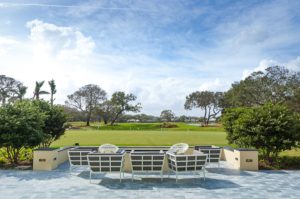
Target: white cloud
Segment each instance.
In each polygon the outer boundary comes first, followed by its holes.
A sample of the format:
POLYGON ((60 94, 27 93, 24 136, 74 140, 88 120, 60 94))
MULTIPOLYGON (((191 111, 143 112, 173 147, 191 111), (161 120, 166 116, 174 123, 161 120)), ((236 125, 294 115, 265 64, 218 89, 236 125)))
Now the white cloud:
POLYGON ((86 37, 79 31, 71 27, 67 27, 57 26, 53 24, 45 23, 39 20, 35 19, 35 20, 27 22, 26 27, 30 29, 30 35, 29 37, 33 43, 34 48, 34 52, 39 56, 51 55, 57 58, 62 59, 74 59, 91 54, 95 46, 95 44, 91 37, 86 37))

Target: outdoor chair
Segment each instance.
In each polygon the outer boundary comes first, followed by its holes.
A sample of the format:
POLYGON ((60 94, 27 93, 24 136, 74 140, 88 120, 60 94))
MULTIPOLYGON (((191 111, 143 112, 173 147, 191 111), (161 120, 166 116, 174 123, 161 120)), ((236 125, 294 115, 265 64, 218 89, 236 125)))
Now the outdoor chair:
POLYGON ((203 174, 203 178, 205 181, 205 167, 207 160, 207 155, 195 150, 194 150, 189 154, 177 154, 172 151, 167 151, 168 165, 170 170, 169 175, 171 173, 170 172, 174 172, 176 175, 176 183, 178 180, 178 174, 181 173, 192 173, 196 176, 198 174, 200 175, 201 171, 203 174))
POLYGON ((149 173, 159 173, 161 178, 161 182, 163 179, 163 166, 165 155, 166 154, 162 151, 134 151, 134 150, 130 153, 130 157, 132 168, 132 180, 134 179, 134 175, 136 174, 149 173))
POLYGON ((89 147, 81 148, 83 147, 78 147, 73 149, 72 149, 68 151, 68 154, 70 166, 70 172, 76 165, 76 167, 83 166, 88 166, 87 154, 88 154, 94 151, 97 151, 97 148, 91 148, 93 147, 87 148, 89 147))
POLYGON ((120 183, 122 179, 122 173, 124 178, 124 162, 125 150, 123 150, 119 149, 116 153, 104 153, 96 152, 90 153, 87 155, 88 163, 90 171, 90 182, 91 184, 92 174, 97 173, 104 173, 119 172, 120 176, 120 183))
POLYGON ((195 146, 195 150, 197 150, 205 154, 207 154, 208 159, 207 160, 207 164, 217 163, 218 165, 218 169, 220 166, 220 160, 221 152, 221 148, 216 146, 195 146))

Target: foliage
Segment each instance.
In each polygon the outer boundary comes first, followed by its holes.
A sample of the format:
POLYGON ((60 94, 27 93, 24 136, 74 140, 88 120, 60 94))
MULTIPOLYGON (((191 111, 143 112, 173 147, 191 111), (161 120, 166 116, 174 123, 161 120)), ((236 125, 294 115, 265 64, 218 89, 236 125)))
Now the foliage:
POLYGON ((199 108, 203 110, 204 110, 204 115, 203 119, 204 121, 204 125, 208 125, 211 118, 215 118, 221 111, 223 96, 224 94, 221 92, 201 91, 203 92, 196 91, 187 96, 186 99, 185 106, 184 104, 185 109, 190 110, 194 108, 199 108))
POLYGON ((45 115, 39 111, 39 109, 30 101, 18 101, 13 104, 9 104, 4 106, 0 108, 0 147, 4 147, 6 152, 7 153, 3 154, 8 161, 13 164, 18 164, 21 154, 24 149, 36 147, 41 143, 43 139, 43 135, 42 128, 44 124, 45 115))
POLYGON ((111 121, 111 125, 113 125, 120 115, 124 113, 125 112, 139 112, 141 108, 141 104, 139 103, 133 105, 130 103, 136 100, 136 96, 130 93, 131 94, 125 94, 125 92, 118 91, 114 93, 113 93, 112 97, 110 101, 110 102, 112 106, 113 113, 113 117, 111 121))
POLYGON ((58 139, 65 133, 65 129, 66 127, 64 125, 67 120, 67 116, 64 112, 62 107, 57 105, 52 105, 45 101, 41 100, 37 100, 33 102, 45 116, 43 130, 43 139, 42 143, 41 143, 43 147, 49 147, 52 142, 58 139))
POLYGON ((174 120, 175 118, 175 114, 171 111, 173 110, 163 110, 160 115, 161 120, 163 121, 170 122, 174 120))
POLYGON ((79 110, 85 113, 86 115, 86 125, 89 126, 92 113, 96 108, 97 106, 106 100, 106 92, 97 85, 89 84, 82 87, 77 91, 72 94, 67 96, 69 100, 65 103, 69 106, 74 107, 79 110))
POLYGON ((39 81, 41 82, 36 81, 35 86, 33 99, 39 100, 40 99, 40 95, 49 94, 49 92, 41 90, 42 87, 44 83, 44 81, 39 81))
POLYGON ((230 144, 235 144, 240 147, 254 147, 259 150, 262 157, 269 162, 277 158, 279 153, 285 150, 289 150, 293 147, 297 146, 300 139, 300 118, 294 114, 289 109, 282 105, 268 103, 262 106, 250 108, 238 108, 226 109, 225 113, 222 116, 222 120, 224 127, 227 132, 227 138, 230 144))
POLYGON ((299 102, 300 77, 300 73, 293 72, 283 67, 277 66, 267 68, 263 73, 262 71, 254 72, 244 80, 237 82, 233 83, 231 89, 225 93, 225 100, 224 107, 239 107, 244 106, 248 107, 262 105, 268 102, 275 103, 284 103, 288 104, 294 111, 296 107, 299 112, 299 102), (294 98, 297 97, 297 99, 294 98))
POLYGON ((16 100, 17 99, 22 99, 24 96, 26 92, 27 87, 23 86, 23 84, 13 78, 5 76, 6 75, 0 75, 0 98, 2 105, 6 104, 7 101, 12 102, 16 100))

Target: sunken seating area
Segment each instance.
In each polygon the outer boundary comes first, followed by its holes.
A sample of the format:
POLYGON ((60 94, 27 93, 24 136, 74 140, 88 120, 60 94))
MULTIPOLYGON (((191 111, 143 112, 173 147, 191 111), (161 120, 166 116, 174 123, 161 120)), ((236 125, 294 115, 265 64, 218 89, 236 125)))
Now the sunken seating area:
POLYGON ((161 180, 163 180, 163 166, 165 155, 165 154, 162 150, 160 151, 138 151, 132 150, 130 153, 130 157, 132 168, 132 180, 134 179, 134 175, 136 174, 143 173, 150 173, 148 172, 155 173, 159 173, 161 177, 161 180))

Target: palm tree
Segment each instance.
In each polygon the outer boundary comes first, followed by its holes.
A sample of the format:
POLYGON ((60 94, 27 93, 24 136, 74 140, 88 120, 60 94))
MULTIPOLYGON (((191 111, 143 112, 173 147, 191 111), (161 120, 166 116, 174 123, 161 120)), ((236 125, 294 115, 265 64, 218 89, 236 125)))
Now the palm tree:
POLYGON ((36 81, 36 85, 35 87, 33 99, 39 100, 40 95, 44 94, 48 94, 50 93, 46 91, 42 91, 41 89, 42 85, 43 87, 44 81, 39 81, 41 82, 36 81))
POLYGON ((17 97, 21 102, 24 97, 27 91, 27 87, 22 85, 18 85, 17 88, 18 89, 17 92, 17 97))
POLYGON ((50 87, 50 96, 51 94, 50 98, 50 102, 53 107, 53 103, 55 99, 52 97, 54 97, 54 93, 55 95, 57 91, 56 89, 56 85, 54 80, 53 79, 50 81, 48 81, 48 83, 50 87))

